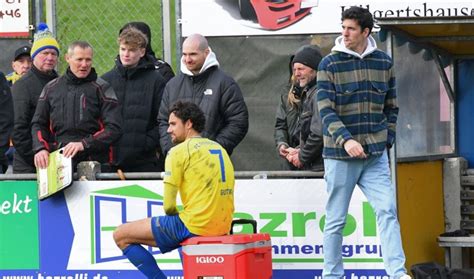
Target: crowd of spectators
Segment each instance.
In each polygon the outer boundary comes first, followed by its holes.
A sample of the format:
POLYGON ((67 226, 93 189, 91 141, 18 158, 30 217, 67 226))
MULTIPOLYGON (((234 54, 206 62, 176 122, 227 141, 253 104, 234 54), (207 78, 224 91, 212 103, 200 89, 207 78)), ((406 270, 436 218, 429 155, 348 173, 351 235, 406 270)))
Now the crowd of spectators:
MULTIPOLYGON (((181 241, 195 235, 222 235, 228 232, 233 209, 233 198, 224 194, 234 190, 233 170, 229 156, 247 134, 249 123, 248 111, 240 87, 234 79, 222 71, 218 60, 205 37, 199 34, 190 35, 183 41, 180 71, 176 76, 167 63, 155 57, 150 45, 151 35, 149 26, 142 22, 130 22, 120 29, 118 39, 118 54, 110 71, 99 78, 93 67, 93 49, 89 43, 82 41, 71 42, 65 56, 69 68, 59 77, 55 70, 60 53, 59 44, 44 23, 38 27, 31 50, 26 45, 17 50, 12 61, 13 72, 7 78, 0 72, 0 172, 5 172, 7 167, 6 153, 11 136, 15 150, 13 164, 13 173, 32 173, 48 166, 49 153, 63 147, 65 156, 72 157, 75 164, 81 161, 99 161, 107 171, 164 171, 163 161, 167 154, 165 182, 169 186, 165 195, 165 210, 169 218, 143 220, 120 226, 114 234, 114 240, 133 264, 150 278, 165 278, 151 255, 140 244, 152 244, 164 252, 179 247, 181 241), (212 203, 216 212, 212 216, 203 214, 207 222, 201 226, 186 221, 191 205, 201 207, 202 200, 206 204, 212 203), (184 237, 178 240, 173 233, 171 245, 163 241, 169 236, 150 231, 150 222, 156 227, 173 228, 185 224, 184 237), (214 151, 225 155, 227 174, 233 180, 228 184, 218 174, 217 163, 209 163, 214 151), (184 198, 183 220, 173 225, 164 225, 178 213, 174 201, 178 188, 184 198), (202 193, 213 188, 212 198, 220 195, 220 201, 199 197, 199 202, 191 201, 187 212, 187 197, 202 193), (189 111, 200 117, 190 118, 182 111, 189 111), (188 142, 173 149, 175 143, 188 142), (218 209, 215 205, 227 205, 218 209), (226 190, 217 191, 217 186, 226 190)), ((328 196, 323 242, 324 250, 323 278, 343 278, 344 270, 341 251, 343 230, 353 190, 358 184, 375 211, 386 270, 391 278, 408 279, 396 208, 396 202, 391 180, 387 152, 394 143, 398 113, 392 58, 378 48, 371 34, 375 22, 369 11, 361 7, 352 7, 342 12, 342 35, 337 38, 331 53, 324 57, 317 46, 307 45, 297 50, 290 60, 290 80, 277 109, 275 129, 275 141, 278 153, 290 169, 324 170, 328 196)))
POLYGON ((59 76, 55 69, 61 54, 59 44, 46 24, 42 23, 37 27, 32 45, 21 47, 15 51, 12 61, 13 72, 6 76, 0 75, 2 114, 6 115, 0 119, 0 170, 3 174, 8 168, 8 155, 12 156, 12 173, 35 173, 38 168, 47 168, 49 153, 64 147, 64 155, 73 159, 74 166, 83 161, 99 161, 103 172, 164 172, 164 159, 173 145, 168 132, 169 109, 177 101, 189 101, 199 106, 206 116, 206 126, 202 132, 203 136, 219 143, 230 153, 242 141, 248 130, 248 111, 240 88, 233 78, 223 72, 205 37, 196 33, 184 41, 180 73, 176 76, 169 64, 157 57, 151 47, 151 29, 145 22, 130 22, 120 28, 117 41, 118 49, 114 65, 111 60, 111 70, 99 77, 93 66, 94 48, 86 41, 71 42, 64 56, 68 66, 64 74, 59 76))

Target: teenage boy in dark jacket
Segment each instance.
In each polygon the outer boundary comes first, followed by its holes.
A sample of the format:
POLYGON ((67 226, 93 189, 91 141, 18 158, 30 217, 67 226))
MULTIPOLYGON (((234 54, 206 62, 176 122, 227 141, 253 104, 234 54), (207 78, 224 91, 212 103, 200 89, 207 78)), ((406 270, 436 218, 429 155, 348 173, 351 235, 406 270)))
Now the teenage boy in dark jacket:
POLYGON ((49 153, 60 147, 64 147, 64 156, 73 158, 74 165, 82 161, 96 161, 107 164, 110 145, 118 139, 121 133, 121 118, 118 101, 113 90, 107 82, 97 76, 92 66, 93 49, 87 42, 77 41, 70 44, 66 58, 69 66, 64 75, 47 84, 41 93, 32 122, 33 151, 35 152, 34 160, 36 168, 47 168, 49 153))
POLYGON ((164 171, 164 157, 160 154, 158 125, 157 117, 165 82, 161 75, 155 68, 153 57, 146 55, 147 37, 143 32, 133 27, 129 27, 121 31, 118 39, 119 45, 119 54, 115 61, 116 65, 112 70, 103 75, 104 79, 110 83, 117 95, 122 111, 123 124, 122 129, 123 134, 119 140, 113 147, 114 158, 111 167, 113 171, 120 169, 127 172, 143 172, 164 171))
POLYGON ((151 30, 148 24, 144 22, 129 22, 120 29, 119 34, 124 30, 130 27, 133 27, 139 30, 145 34, 147 38, 146 55, 149 55, 153 61, 155 68, 162 76, 166 83, 175 76, 173 70, 169 64, 160 58, 155 56, 155 52, 153 50, 151 46, 152 42, 151 41, 151 30))

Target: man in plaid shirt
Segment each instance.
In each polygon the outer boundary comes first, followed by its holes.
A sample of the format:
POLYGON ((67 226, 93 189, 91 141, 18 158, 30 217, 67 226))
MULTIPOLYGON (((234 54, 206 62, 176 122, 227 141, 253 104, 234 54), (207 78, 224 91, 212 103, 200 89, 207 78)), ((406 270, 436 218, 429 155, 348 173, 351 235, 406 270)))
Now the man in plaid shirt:
POLYGON ((398 109, 396 100, 395 83, 392 60, 388 55, 377 48, 375 41, 370 35, 373 24, 373 17, 368 10, 360 7, 352 7, 342 12, 342 36, 338 37, 331 53, 323 59, 319 65, 317 79, 317 95, 318 105, 323 125, 323 137, 324 145, 323 154, 327 187, 329 198, 327 203, 323 245, 324 249, 324 278, 342 278, 344 274, 341 251, 342 243, 342 234, 352 193, 356 184, 360 187, 376 213, 382 248, 382 253, 386 271, 390 278, 410 278, 406 273, 404 252, 402 246, 399 223, 397 219, 395 192, 391 181, 387 150, 394 144, 398 109))

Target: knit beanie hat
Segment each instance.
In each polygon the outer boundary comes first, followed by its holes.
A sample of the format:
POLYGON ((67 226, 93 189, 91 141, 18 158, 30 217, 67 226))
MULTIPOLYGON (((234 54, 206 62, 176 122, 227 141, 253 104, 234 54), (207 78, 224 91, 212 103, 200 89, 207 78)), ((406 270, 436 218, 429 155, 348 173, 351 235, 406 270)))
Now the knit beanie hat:
POLYGON ((40 52, 45 49, 52 49, 56 50, 59 55, 59 45, 55 38, 54 38, 52 33, 49 29, 47 25, 44 23, 40 23, 37 28, 37 31, 34 35, 34 41, 31 50, 31 57, 33 60, 35 56, 40 52))
POLYGON ((319 47, 318 47, 314 45, 305 45, 297 50, 292 61, 292 64, 296 63, 300 63, 305 65, 315 70, 317 70, 319 64, 322 59, 322 56, 319 47))

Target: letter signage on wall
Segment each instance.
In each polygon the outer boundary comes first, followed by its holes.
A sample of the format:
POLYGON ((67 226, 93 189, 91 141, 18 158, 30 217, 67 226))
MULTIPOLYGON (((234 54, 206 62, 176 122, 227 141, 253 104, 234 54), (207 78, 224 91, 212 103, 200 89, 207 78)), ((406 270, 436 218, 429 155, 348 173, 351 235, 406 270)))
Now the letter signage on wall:
POLYGON ((341 12, 351 6, 361 6, 369 9, 375 18, 394 17, 445 17, 472 16, 472 1, 458 1, 439 0, 431 1, 413 0, 409 1, 387 0, 296 0, 276 1, 242 0, 221 1, 217 0, 181 0, 182 16, 181 20, 183 37, 194 33, 198 33, 208 36, 235 36, 258 35, 307 34, 339 33, 341 29, 341 12))
POLYGON ((0 37, 25 37, 29 36, 29 0, 0 0, 0 37))
POLYGON ((35 181, 10 182, 1 180, 0 185, 0 270, 19 269, 39 269, 39 250, 38 227, 38 211, 37 188, 35 181))

